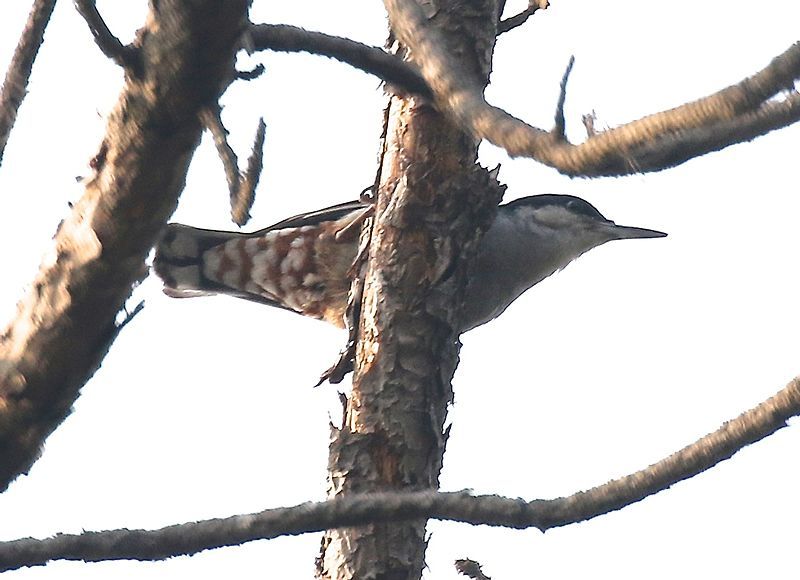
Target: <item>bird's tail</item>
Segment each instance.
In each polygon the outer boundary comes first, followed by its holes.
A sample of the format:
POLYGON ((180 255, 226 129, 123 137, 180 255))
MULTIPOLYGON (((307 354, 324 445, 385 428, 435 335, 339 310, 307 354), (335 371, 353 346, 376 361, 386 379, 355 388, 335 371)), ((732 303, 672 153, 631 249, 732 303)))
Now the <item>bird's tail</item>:
POLYGON ((164 292, 170 296, 182 298, 211 295, 216 294, 216 285, 204 275, 204 255, 206 251, 242 234, 202 229, 175 223, 167 224, 163 237, 157 245, 153 265, 154 272, 164 281, 164 292))

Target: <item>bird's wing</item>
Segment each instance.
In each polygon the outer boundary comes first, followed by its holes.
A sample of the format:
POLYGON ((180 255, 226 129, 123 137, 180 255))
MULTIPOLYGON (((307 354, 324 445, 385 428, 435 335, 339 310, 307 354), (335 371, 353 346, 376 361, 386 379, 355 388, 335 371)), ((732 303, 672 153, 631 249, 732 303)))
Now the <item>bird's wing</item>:
POLYGON ((339 204, 315 211, 299 214, 285 219, 263 229, 246 235, 254 236, 278 229, 299 227, 315 225, 327 221, 335 221, 356 210, 365 208, 369 205, 357 200, 356 200, 339 204))
POLYGON ((197 228, 175 223, 169 224, 156 248, 156 252, 153 264, 155 270, 165 283, 164 292, 172 297, 185 298, 221 293, 293 311, 278 300, 264 294, 251 293, 212 280, 205 276, 202 265, 205 253, 210 249, 231 239, 258 237, 271 231, 317 225, 324 222, 337 220, 357 210, 367 208, 368 204, 358 201, 351 201, 326 208, 293 216, 257 231, 247 233, 197 228))

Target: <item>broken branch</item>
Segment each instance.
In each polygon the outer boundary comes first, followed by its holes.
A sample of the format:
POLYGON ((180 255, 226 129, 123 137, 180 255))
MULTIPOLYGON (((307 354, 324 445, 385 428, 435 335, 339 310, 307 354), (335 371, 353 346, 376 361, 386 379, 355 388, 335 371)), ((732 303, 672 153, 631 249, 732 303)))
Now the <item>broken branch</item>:
POLYGON ((497 31, 498 36, 522 25, 537 11, 540 9, 547 9, 549 6, 549 0, 531 0, 528 7, 521 12, 513 16, 498 22, 497 31))

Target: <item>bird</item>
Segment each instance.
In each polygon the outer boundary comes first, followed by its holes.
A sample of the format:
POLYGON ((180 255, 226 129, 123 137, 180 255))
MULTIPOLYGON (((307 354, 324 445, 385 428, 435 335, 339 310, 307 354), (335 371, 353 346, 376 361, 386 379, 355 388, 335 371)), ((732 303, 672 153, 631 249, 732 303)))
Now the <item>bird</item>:
MULTIPOLYGON (((203 229, 177 223, 168 224, 156 248, 152 267, 164 283, 164 292, 170 296, 181 298, 220 294, 238 297, 282 308, 343 327, 353 264, 358 252, 360 224, 373 208, 367 202, 353 201, 288 218, 266 228, 250 233, 203 229)), ((591 249, 614 240, 665 237, 667 233, 649 229, 618 225, 605 217, 590 203, 576 196, 559 194, 544 194, 519 198, 499 206, 495 220, 479 241, 476 258, 468 279, 459 332, 466 332, 499 316, 523 293, 591 249)))

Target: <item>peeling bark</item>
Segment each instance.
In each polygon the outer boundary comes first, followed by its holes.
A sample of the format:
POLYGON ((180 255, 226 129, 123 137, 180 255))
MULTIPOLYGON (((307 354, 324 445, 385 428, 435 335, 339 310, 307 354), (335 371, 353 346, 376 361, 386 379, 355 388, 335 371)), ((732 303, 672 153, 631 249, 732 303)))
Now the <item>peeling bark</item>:
POLYGON ((189 162, 202 134, 197 111, 216 101, 231 79, 235 52, 246 23, 247 0, 164 0, 154 3, 135 44, 142 67, 135 72, 127 71, 125 86, 108 122, 106 135, 92 163, 95 173, 86 183, 84 194, 58 228, 54 242, 26 296, 19 302, 17 315, 0 337, 0 491, 18 475, 28 470, 37 457, 44 440, 69 413, 81 387, 97 369, 119 330, 114 320, 130 294, 132 286, 146 275, 144 260, 176 204, 184 184, 189 162))
MULTIPOLYGON (((503 191, 492 175, 475 165, 478 142, 451 123, 422 100, 393 98, 390 104, 389 127, 366 276, 352 393, 347 402, 342 430, 333 430, 329 462, 330 496, 401 489, 416 490, 437 489, 447 435, 444 425, 447 409, 453 400, 451 380, 458 361, 458 323, 468 264, 480 234, 490 223, 503 191)), ((319 579, 387 579, 420 577, 424 563, 426 520, 333 530, 325 534, 316 568, 319 579)), ((430 20, 445 33, 449 46, 482 83, 486 82, 495 34, 496 2, 474 3, 467 8, 458 2, 442 2, 430 20)))

